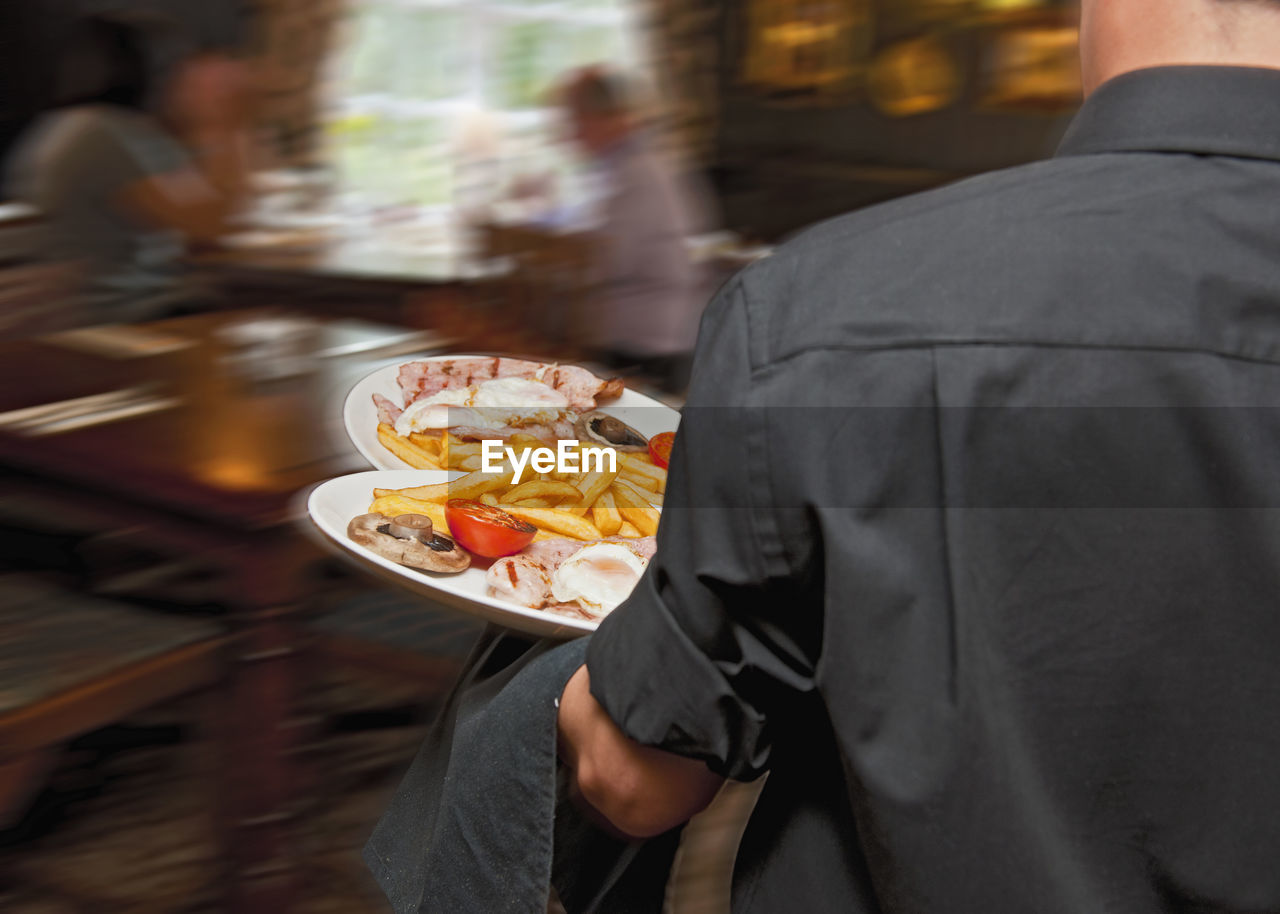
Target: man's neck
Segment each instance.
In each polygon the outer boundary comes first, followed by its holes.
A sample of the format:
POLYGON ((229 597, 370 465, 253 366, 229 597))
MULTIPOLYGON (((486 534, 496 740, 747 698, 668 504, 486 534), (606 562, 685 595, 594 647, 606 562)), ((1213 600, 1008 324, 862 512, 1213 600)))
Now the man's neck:
POLYGON ((1094 0, 1093 9, 1085 13, 1086 50, 1084 57, 1085 92, 1090 92, 1102 83, 1124 73, 1161 66, 1221 66, 1280 68, 1280 2, 1227 0, 1094 0))

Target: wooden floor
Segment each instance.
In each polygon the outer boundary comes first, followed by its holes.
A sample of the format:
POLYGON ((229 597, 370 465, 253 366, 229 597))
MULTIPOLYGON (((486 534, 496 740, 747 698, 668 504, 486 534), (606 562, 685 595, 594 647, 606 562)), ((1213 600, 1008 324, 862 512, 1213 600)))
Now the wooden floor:
MULTIPOLYGON (((43 803, 42 834, 0 835, 0 911, 11 914, 208 914, 219 911, 217 870, 209 807, 207 746, 178 728, 195 717, 192 699, 142 714, 129 721, 131 731, 169 744, 121 749, 119 737, 91 736, 65 758, 43 803)), ((348 721, 348 728, 320 736, 306 749, 317 782, 299 790, 310 801, 302 811, 299 867, 308 890, 299 914, 388 914, 389 908, 359 859, 359 850, 421 740, 425 727, 408 719, 376 718, 386 726, 370 729, 361 711, 414 704, 412 688, 359 672, 332 676, 308 697, 308 712, 318 718, 348 721)), ((728 863, 755 792, 750 786, 729 791, 690 831, 670 890, 668 909, 671 914, 723 914, 727 909, 728 863)))
MULTIPOLYGON (((0 910, 10 914, 134 914, 210 914, 218 910, 218 874, 208 789, 209 747, 197 739, 132 749, 94 745, 94 740, 119 742, 119 734, 86 739, 64 760, 45 799, 45 830, 37 837, 8 835, 11 847, 0 848, 0 910)), ((357 853, 423 734, 421 725, 328 734, 317 739, 306 749, 318 782, 299 792, 310 799, 301 813, 299 868, 309 890, 302 914, 387 912, 387 907, 357 853)), ((333 679, 310 698, 308 712, 330 718, 415 699, 392 683, 347 677, 333 679)), ((192 699, 141 715, 127 722, 140 734, 164 734, 195 717, 192 699)))

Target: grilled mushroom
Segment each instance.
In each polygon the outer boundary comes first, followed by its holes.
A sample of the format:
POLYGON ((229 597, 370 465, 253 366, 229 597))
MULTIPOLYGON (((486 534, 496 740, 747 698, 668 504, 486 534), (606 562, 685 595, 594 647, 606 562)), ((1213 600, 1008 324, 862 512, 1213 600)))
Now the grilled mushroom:
POLYGON ((401 515, 393 519, 378 513, 367 513, 351 520, 348 526, 348 536, 355 542, 390 560, 415 569, 445 573, 459 573, 470 566, 472 557, 449 537, 434 532, 430 519, 421 515, 401 515))
POLYGON ((580 415, 575 425, 576 433, 581 441, 615 448, 620 451, 647 451, 648 439, 638 431, 619 419, 597 410, 580 415))

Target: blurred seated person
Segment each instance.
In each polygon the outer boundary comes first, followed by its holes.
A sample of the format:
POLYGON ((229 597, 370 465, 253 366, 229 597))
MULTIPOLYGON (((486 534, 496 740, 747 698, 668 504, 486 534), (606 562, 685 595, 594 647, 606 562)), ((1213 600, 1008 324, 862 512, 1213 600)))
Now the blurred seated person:
POLYGON ((111 14, 85 18, 72 29, 58 62, 57 104, 20 139, 9 165, 7 195, 37 208, 45 218, 42 257, 75 267, 79 292, 75 297, 76 324, 146 320, 196 310, 212 303, 210 295, 184 275, 182 258, 186 245, 218 238, 247 188, 249 83, 244 65, 222 55, 192 52, 169 21, 149 15, 111 14))
POLYGON ((592 222, 603 243, 594 279, 596 294, 590 309, 587 339, 602 361, 613 368, 639 370, 673 393, 685 389, 699 321, 709 291, 702 270, 689 258, 684 239, 706 230, 705 197, 666 166, 637 121, 621 77, 592 66, 575 72, 564 82, 560 95, 573 140, 596 168, 601 194, 592 222))

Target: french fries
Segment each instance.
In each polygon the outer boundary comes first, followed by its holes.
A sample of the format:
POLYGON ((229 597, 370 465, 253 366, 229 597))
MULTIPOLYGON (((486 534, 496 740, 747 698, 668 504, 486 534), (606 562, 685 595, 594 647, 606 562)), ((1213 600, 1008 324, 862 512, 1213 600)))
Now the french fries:
POLYGON ((629 453, 620 454, 620 475, 624 478, 637 484, 644 488, 661 493, 665 492, 667 476, 667 471, 655 465, 647 454, 629 453))
POLYGON ((626 490, 633 502, 637 501, 647 506, 653 506, 662 504, 663 496, 654 491, 640 488, 637 484, 626 479, 618 478, 614 482, 610 489, 616 494, 620 490, 626 490))
POLYGON ((450 483, 441 483, 431 485, 412 487, 397 490, 377 488, 374 489, 374 497, 379 498, 396 495, 417 500, 438 504, 442 504, 450 498, 449 491, 450 483))
POLYGON ((664 496, 655 491, 641 488, 637 483, 629 479, 625 479, 620 476, 611 487, 611 490, 616 492, 619 488, 626 488, 633 497, 633 501, 638 500, 649 506, 661 506, 664 501, 664 496))
POLYGON ((649 477, 635 474, 626 469, 622 469, 618 474, 618 478, 625 481, 634 487, 647 489, 657 494, 657 481, 649 477))
POLYGON ((478 442, 461 442, 454 440, 452 435, 445 434, 441 437, 450 439, 449 447, 450 461, 459 460, 474 456, 479 456, 483 453, 482 445, 478 442))
POLYGON ((433 455, 439 469, 479 470, 482 464, 482 446, 480 442, 463 442, 445 431, 435 435, 416 433, 410 436, 409 440, 418 445, 424 451, 433 455))
POLYGON ((467 499, 478 499, 482 494, 500 489, 510 484, 515 472, 509 469, 497 474, 486 473, 479 471, 473 472, 449 482, 396 490, 374 489, 375 498, 384 495, 397 494, 438 504, 442 504, 452 498, 467 499))
MULTIPOLYGON (((647 537, 657 532, 668 471, 655 465, 646 452, 616 452, 616 469, 599 469, 574 473, 555 470, 538 473, 526 464, 521 482, 513 485, 514 471, 509 461, 504 461, 501 473, 485 473, 482 442, 461 440, 445 431, 399 436, 392 425, 379 424, 378 439, 387 449, 414 468, 460 470, 466 474, 450 482, 402 489, 375 489, 372 509, 385 514, 424 513, 445 530, 444 505, 450 499, 476 499, 501 509, 538 527, 538 539, 561 536, 590 541, 611 536, 647 537)), ((503 443, 517 455, 549 445, 537 437, 516 433, 503 443)))
POLYGON ((531 480, 518 485, 503 495, 499 496, 499 503, 507 502, 516 503, 526 499, 539 499, 548 500, 549 505, 559 498, 570 498, 577 500, 581 498, 583 493, 568 482, 556 481, 531 480))
POLYGON ((432 454, 410 439, 404 438, 397 434, 392 426, 380 422, 377 431, 378 439, 386 448, 406 463, 417 469, 443 469, 441 465, 432 454))
POLYGON ((651 536, 657 533, 659 512, 650 505, 649 501, 636 490, 625 482, 616 480, 611 488, 620 513, 623 519, 640 531, 641 536, 651 536))
POLYGON ((375 492, 375 498, 369 507, 369 512, 382 514, 392 518, 404 514, 419 514, 427 516, 432 520, 433 526, 437 526, 442 530, 448 530, 443 505, 392 493, 379 496, 375 492))
POLYGON ((618 474, 607 470, 601 470, 583 474, 577 480, 576 487, 580 494, 580 500, 578 504, 569 508, 570 512, 583 516, 592 508, 601 496, 605 493, 616 478, 618 474))
POLYGON ((567 512, 543 508, 533 508, 507 504, 502 506, 504 510, 516 517, 540 528, 562 534, 571 538, 583 540, 596 540, 604 538, 599 529, 589 521, 567 512))
POLYGON ((592 520, 603 536, 610 536, 617 535, 622 525, 622 517, 616 506, 613 496, 610 492, 606 491, 598 497, 591 510, 592 520))
POLYGON ((416 445, 424 452, 430 455, 434 458, 438 459, 441 452, 441 440, 437 437, 421 433, 413 433, 408 436, 410 441, 416 445))

